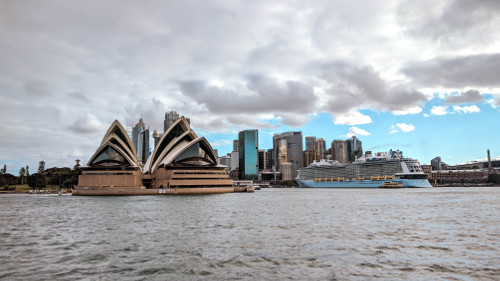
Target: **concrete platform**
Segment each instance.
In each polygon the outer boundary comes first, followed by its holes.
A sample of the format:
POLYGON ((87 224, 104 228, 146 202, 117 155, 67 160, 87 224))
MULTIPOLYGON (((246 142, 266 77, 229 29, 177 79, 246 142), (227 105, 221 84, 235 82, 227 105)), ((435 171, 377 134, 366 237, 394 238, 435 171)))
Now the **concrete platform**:
POLYGON ((216 187, 212 188, 180 188, 176 189, 172 188, 168 189, 146 189, 116 188, 90 189, 80 188, 72 191, 72 196, 120 196, 143 195, 177 195, 200 194, 207 194, 230 193, 235 192, 235 189, 232 187, 216 187))

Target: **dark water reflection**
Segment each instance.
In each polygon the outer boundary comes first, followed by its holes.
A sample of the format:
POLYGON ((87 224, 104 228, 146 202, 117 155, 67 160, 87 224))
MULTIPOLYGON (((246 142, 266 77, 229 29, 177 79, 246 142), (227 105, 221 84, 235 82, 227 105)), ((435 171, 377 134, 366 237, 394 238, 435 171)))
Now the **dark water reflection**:
POLYGON ((79 197, 48 195, 0 195, 0 279, 11 280, 95 279, 112 280, 204 280, 236 279, 361 280, 370 279, 393 280, 403 279, 420 280, 432 279, 453 280, 500 280, 500 188, 436 188, 432 189, 373 190, 266 189, 252 194, 241 193, 200 196, 100 197, 79 197))

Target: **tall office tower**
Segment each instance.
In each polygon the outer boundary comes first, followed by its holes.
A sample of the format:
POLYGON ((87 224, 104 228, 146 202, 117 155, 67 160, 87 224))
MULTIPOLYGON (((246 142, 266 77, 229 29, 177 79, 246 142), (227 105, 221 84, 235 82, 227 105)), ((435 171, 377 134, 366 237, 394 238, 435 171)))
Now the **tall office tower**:
POLYGON ((305 150, 303 153, 303 157, 304 161, 303 166, 306 167, 312 163, 314 162, 315 156, 315 151, 313 150, 305 150))
POLYGON ((267 159, 267 163, 266 165, 268 170, 272 170, 273 169, 274 161, 274 150, 272 149, 268 149, 266 152, 267 159))
POLYGON ((363 155, 362 148, 362 141, 358 140, 356 136, 352 136, 351 138, 346 140, 347 148, 348 161, 350 162, 354 162, 355 160, 363 155))
POLYGON ((141 118, 137 124, 132 128, 132 140, 139 160, 143 163, 145 163, 149 155, 150 150, 149 143, 149 128, 146 129, 142 118, 141 118))
POLYGON ((306 146, 306 150, 315 150, 315 145, 316 137, 308 136, 305 137, 306 146))
POLYGON ((295 163, 298 169, 303 168, 303 143, 302 132, 286 132, 279 134, 275 134, 273 137, 274 163, 274 165, 278 170, 282 163, 288 162, 295 163))
POLYGON ((343 140, 333 140, 331 144, 331 155, 332 159, 344 164, 347 163, 347 145, 345 141, 343 140))
POLYGON ((238 146, 239 162, 239 179, 254 180, 258 179, 258 129, 253 130, 248 130, 240 131, 238 135, 238 146))
POLYGON ((237 153, 238 149, 238 140, 236 139, 237 140, 233 140, 233 151, 236 151, 237 153))
MULTIPOLYGON (((164 127, 164 132, 167 131, 168 128, 180 117, 178 113, 175 111, 165 112, 164 127)), ((188 123, 189 125, 190 123, 190 118, 186 117, 185 117, 188 123)))
POLYGON ((178 113, 175 111, 165 112, 164 127, 164 132, 166 132, 169 127, 180 117, 178 113))
POLYGON ((267 170, 270 168, 266 165, 268 165, 268 159, 266 150, 258 150, 258 158, 259 162, 258 163, 259 171, 267 170))
POLYGON ((327 159, 326 156, 326 144, 324 139, 323 138, 319 138, 315 140, 315 160, 318 162, 322 160, 323 159, 327 159))
POLYGON ((233 171, 239 168, 239 155, 238 151, 233 151, 232 153, 231 151, 230 162, 230 171, 233 171))

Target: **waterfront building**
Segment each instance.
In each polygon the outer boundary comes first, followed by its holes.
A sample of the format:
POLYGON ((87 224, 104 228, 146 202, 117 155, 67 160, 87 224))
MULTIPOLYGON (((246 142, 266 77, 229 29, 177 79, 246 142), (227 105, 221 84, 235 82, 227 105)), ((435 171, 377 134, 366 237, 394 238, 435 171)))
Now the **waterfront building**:
POLYGON ((324 139, 323 138, 319 138, 315 140, 315 160, 318 162, 322 160, 322 159, 326 159, 326 144, 324 139))
POLYGON ((305 139, 306 146, 306 150, 315 150, 315 145, 316 137, 312 136, 306 136, 305 139))
POLYGON ((344 164, 347 163, 347 146, 345 141, 343 140, 333 140, 331 144, 331 151, 332 159, 344 164))
POLYGON ((304 161, 303 166, 306 167, 310 165, 310 164, 314 162, 315 156, 315 151, 313 150, 305 150, 303 153, 303 157, 304 161))
POLYGON ((349 139, 345 140, 347 148, 347 153, 348 159, 346 159, 350 162, 354 162, 357 158, 359 158, 363 155, 362 146, 362 142, 355 136, 353 136, 349 139))
POLYGON ((230 170, 230 162, 231 158, 229 153, 228 155, 222 156, 219 158, 218 157, 219 161, 219 164, 223 165, 228 167, 228 173, 230 170))
POLYGON ((303 164, 303 150, 302 131, 296 132, 286 132, 279 134, 275 134, 273 137, 274 163, 274 166, 279 170, 282 163, 290 162, 295 163, 298 168, 302 168, 303 164))
POLYGON ((276 167, 274 165, 274 149, 268 149, 267 152, 267 167, 272 170, 273 168, 276 169, 276 167))
POLYGON ((239 165, 239 178, 247 180, 256 180, 258 177, 258 129, 248 130, 240 131, 238 135, 238 143, 239 165))
POLYGON ((217 159, 214 151, 208 142, 204 137, 198 137, 191 128, 187 120, 182 116, 173 123, 162 136, 154 150, 148 158, 142 169, 139 164, 139 160, 131 140, 119 122, 115 120, 105 135, 98 149, 90 159, 86 167, 82 167, 82 173, 79 177, 78 187, 73 191, 73 195, 115 195, 156 194, 160 193, 177 194, 212 193, 235 192, 232 183, 225 171, 226 167, 217 164, 217 159))
POLYGON ((280 169, 282 176, 282 180, 292 180, 296 178, 297 174, 297 167, 296 163, 289 162, 285 162, 280 165, 280 169))
POLYGON ((267 154, 266 150, 258 150, 258 165, 259 169, 257 170, 261 171, 269 169, 268 164, 267 154))
POLYGON ((231 152, 230 161, 230 171, 233 171, 238 169, 239 167, 239 152, 237 151, 233 151, 231 152))
POLYGON ((138 158, 141 163, 145 163, 150 152, 149 139, 150 137, 149 132, 149 128, 146 128, 141 117, 139 121, 132 129, 132 141, 136 151, 138 158))
POLYGON ((438 170, 444 170, 448 169, 448 165, 444 162, 443 163, 440 156, 433 158, 431 161, 431 165, 433 170, 437 171, 438 170))

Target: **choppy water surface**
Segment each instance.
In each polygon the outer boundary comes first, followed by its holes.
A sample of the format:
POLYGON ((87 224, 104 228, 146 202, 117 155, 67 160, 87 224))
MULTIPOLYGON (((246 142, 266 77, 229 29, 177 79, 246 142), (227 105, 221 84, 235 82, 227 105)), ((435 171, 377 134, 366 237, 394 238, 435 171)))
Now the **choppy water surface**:
POLYGON ((436 188, 428 189, 373 190, 335 189, 264 189, 251 194, 244 193, 190 196, 80 197, 49 195, 0 195, 0 279, 7 280, 43 279, 138 280, 212 280, 229 279, 260 280, 264 279, 335 280, 395 279, 488 280, 500 279, 500 188, 436 188))

